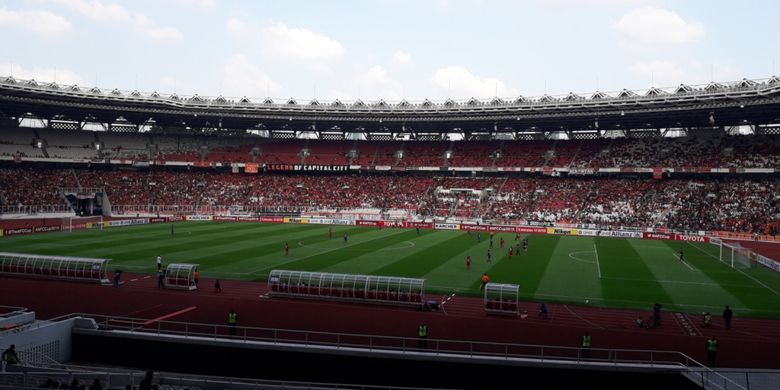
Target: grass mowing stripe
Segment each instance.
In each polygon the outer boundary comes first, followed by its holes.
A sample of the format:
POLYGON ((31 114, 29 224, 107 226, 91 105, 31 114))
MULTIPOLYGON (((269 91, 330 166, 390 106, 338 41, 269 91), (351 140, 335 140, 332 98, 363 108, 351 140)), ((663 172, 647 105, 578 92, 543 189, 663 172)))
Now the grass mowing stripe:
POLYGON ((17 251, 32 250, 39 248, 44 250, 52 248, 63 248, 59 254, 65 255, 72 248, 95 247, 96 242, 101 247, 110 246, 117 247, 127 245, 136 245, 141 241, 148 245, 157 242, 179 238, 192 239, 201 236, 210 236, 223 232, 227 235, 246 230, 266 229, 270 224, 260 229, 261 225, 233 227, 226 225, 209 226, 204 224, 200 226, 179 226, 179 233, 171 237, 168 228, 156 229, 157 225, 144 225, 143 228, 128 227, 88 232, 92 233, 76 239, 69 237, 70 233, 65 233, 46 243, 35 243, 29 249, 25 243, 23 247, 15 247, 17 251), (132 229, 132 234, 125 234, 126 229, 132 229))
POLYGON ((402 242, 411 239, 417 235, 414 231, 402 231, 398 232, 394 232, 389 235, 357 244, 352 244, 335 250, 294 261, 283 264, 283 269, 294 270, 317 271, 348 259, 375 251, 381 248, 402 242))
MULTIPOLYGON (((11 241, 20 244, 28 244, 32 245, 41 243, 62 242, 75 246, 80 245, 82 241, 89 241, 93 240, 96 234, 104 237, 122 237, 145 236, 158 231, 162 234, 169 236, 170 228, 170 224, 150 224, 146 225, 125 226, 120 228, 110 228, 102 230, 79 230, 72 232, 58 232, 40 235, 20 236, 11 238, 11 241)), ((176 224, 181 228, 180 224, 188 224, 187 229, 194 230, 199 228, 207 230, 213 230, 215 226, 205 222, 181 222, 176 224)), ((229 229, 238 230, 235 226, 231 227, 229 224, 220 223, 224 229, 229 229)))
MULTIPOLYGON (((218 251, 200 258, 199 261, 207 262, 216 266, 232 268, 238 263, 253 259, 260 257, 277 254, 280 258, 284 258, 284 243, 288 241, 289 237, 282 237, 282 239, 274 241, 270 243, 259 245, 254 245, 250 242, 249 244, 238 249, 227 251, 218 251)), ((324 241, 328 240, 326 232, 322 226, 308 225, 316 227, 313 229, 309 229, 299 232, 308 232, 314 229, 314 233, 296 238, 294 240, 302 240, 314 242, 324 241)), ((350 236, 368 232, 368 230, 357 228, 346 230, 350 236)), ((275 234, 272 236, 277 237, 282 234, 275 234)), ((238 243, 233 243, 233 248, 238 243)), ((256 270, 259 267, 252 267, 256 270)), ((292 244, 290 248, 295 248, 292 244)))
MULTIPOLYGON (((603 297, 598 270, 595 259, 594 242, 593 237, 572 237, 562 236, 558 241, 548 261, 545 272, 533 297, 534 299, 547 301, 551 299, 545 295, 555 295, 578 296, 582 298, 574 301, 581 305, 585 300, 603 297)), ((524 288, 521 284, 521 296, 525 296, 523 292, 524 288)))
MULTIPOLYGON (((251 239, 257 237, 260 232, 254 229, 242 229, 243 233, 237 235, 230 230, 214 234, 209 234, 205 232, 194 237, 190 235, 181 235, 180 237, 160 236, 151 236, 146 239, 139 238, 123 245, 112 245, 104 247, 99 239, 92 244, 87 244, 85 248, 73 248, 61 249, 61 253, 93 257, 103 257, 115 260, 133 260, 152 259, 158 255, 162 255, 165 259, 166 254, 194 248, 201 248, 205 250, 213 246, 230 245, 232 240, 251 239), (208 237, 208 239, 201 239, 201 237, 208 237)), ((266 232, 262 229, 264 235, 280 235, 295 231, 312 229, 304 224, 296 227, 277 228, 271 232, 266 232)))
POLYGON ((602 274, 605 278, 601 280, 602 296, 610 305, 621 306, 620 301, 630 300, 662 303, 668 305, 674 304, 674 300, 666 291, 663 285, 659 283, 641 255, 635 250, 627 240, 599 237, 594 240, 598 244, 602 274), (643 279, 648 281, 633 281, 629 283, 611 278, 632 278, 643 279))
POLYGON ((361 274, 363 275, 370 274, 381 268, 393 263, 413 253, 424 250, 450 237, 461 234, 460 232, 448 231, 421 230, 420 234, 411 240, 406 241, 399 244, 381 249, 377 252, 373 252, 360 256, 353 257, 347 260, 321 270, 324 272, 361 274))
MULTIPOLYGON (((699 250, 689 257, 691 261, 713 280, 721 284, 721 287, 740 300, 745 306, 756 311, 771 310, 777 307, 777 299, 780 293, 758 280, 736 268, 732 268, 723 262, 719 261, 718 257, 691 244, 691 246, 699 250), (747 289, 736 286, 741 283, 749 283, 766 288, 762 291, 758 291, 754 289, 747 289)), ((729 302, 723 302, 725 306, 729 302)))
POLYGON ((528 297, 533 297, 538 289, 550 263, 550 260, 562 236, 536 236, 530 237, 526 235, 522 238, 529 237, 529 241, 528 250, 517 255, 520 264, 516 267, 511 267, 517 270, 513 278, 514 284, 522 285, 521 296, 528 297))
POLYGON ((473 240, 464 239, 463 236, 457 236, 402 258, 391 264, 373 271, 370 273, 376 275, 382 275, 412 277, 420 277, 427 274, 447 261, 453 256, 467 249, 477 245, 477 243, 473 240))
MULTIPOLYGON (((223 232, 218 234, 210 235, 208 239, 187 239, 164 244, 150 247, 140 243, 134 246, 135 250, 125 251, 121 251, 115 254, 115 258, 125 259, 129 259, 152 255, 162 254, 165 259, 167 254, 171 254, 198 249, 200 253, 207 253, 218 250, 221 248, 230 248, 242 241, 252 241, 256 240, 260 237, 271 237, 282 236, 293 233, 304 232, 317 229, 307 225, 299 225, 295 226, 289 225, 280 225, 272 231, 260 230, 249 230, 237 235, 230 232, 223 232)), ((276 250, 282 249, 276 244, 276 250)))

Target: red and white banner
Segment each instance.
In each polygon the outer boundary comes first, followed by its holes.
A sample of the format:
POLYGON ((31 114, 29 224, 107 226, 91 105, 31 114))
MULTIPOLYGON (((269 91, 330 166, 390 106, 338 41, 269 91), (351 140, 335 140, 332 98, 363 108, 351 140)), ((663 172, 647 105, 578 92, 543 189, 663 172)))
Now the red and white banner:
POLYGON ((704 236, 692 235, 687 235, 675 234, 675 236, 674 240, 679 241, 697 242, 704 243, 709 243, 709 237, 704 236))
POLYGON ((246 173, 250 173, 254 174, 258 173, 259 167, 259 163, 245 163, 244 168, 244 172, 246 173))
POLYGON ((433 229, 433 223, 427 222, 404 222, 404 227, 407 228, 414 228, 429 229, 433 229))
POLYGON ((545 227, 535 227, 521 226, 517 226, 514 231, 517 233, 523 233, 542 234, 546 234, 547 230, 545 227))
POLYGON ((484 231, 488 231, 488 226, 486 225, 466 224, 461 224, 460 226, 460 230, 473 231, 480 231, 480 232, 484 231))
POLYGON ((661 180, 663 175, 663 169, 661 168, 653 168, 653 179, 657 180, 661 180))
POLYGON ((674 240, 675 238, 673 234, 666 233, 650 232, 644 232, 643 234, 643 238, 645 239, 662 240, 674 240))

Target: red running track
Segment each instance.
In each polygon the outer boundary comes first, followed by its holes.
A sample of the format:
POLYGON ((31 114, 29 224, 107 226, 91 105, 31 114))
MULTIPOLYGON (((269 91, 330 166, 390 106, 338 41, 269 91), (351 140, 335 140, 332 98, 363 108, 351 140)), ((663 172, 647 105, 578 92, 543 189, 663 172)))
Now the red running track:
POLYGON ((35 311, 41 320, 78 312, 147 319, 205 323, 226 325, 228 312, 232 309, 239 314, 239 326, 247 326, 298 330, 408 337, 416 337, 418 325, 423 322, 429 327, 429 338, 578 347, 583 334, 587 332, 592 336, 594 348, 652 349, 680 351, 702 362, 706 360, 706 339, 713 334, 719 339, 718 362, 720 366, 780 369, 780 362, 775 352, 780 349, 780 321, 738 317, 733 320, 731 330, 726 330, 721 319, 715 316, 712 328, 702 329, 698 319, 682 313, 662 312, 662 326, 651 329, 637 328, 634 322, 639 315, 647 317, 648 311, 625 310, 554 304, 548 305, 548 318, 538 318, 536 302, 521 302, 520 309, 529 311, 528 318, 485 316, 481 299, 456 296, 444 305, 442 311, 422 312, 407 308, 348 303, 272 298, 264 297, 268 287, 265 283, 221 280, 223 292, 218 295, 212 290, 213 280, 202 279, 201 290, 191 291, 157 289, 155 276, 124 273, 121 287, 106 286, 56 281, 0 277, 0 305, 23 306, 35 311))

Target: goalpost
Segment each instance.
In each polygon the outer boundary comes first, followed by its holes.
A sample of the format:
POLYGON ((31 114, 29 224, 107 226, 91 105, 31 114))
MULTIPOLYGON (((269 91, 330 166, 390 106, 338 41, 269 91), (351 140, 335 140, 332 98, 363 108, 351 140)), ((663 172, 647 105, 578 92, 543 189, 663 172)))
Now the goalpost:
POLYGON ((103 216, 89 216, 87 217, 67 217, 62 219, 61 231, 70 232, 74 230, 92 229, 103 230, 104 225, 104 221, 103 216))
POLYGON ((710 238, 710 243, 719 246, 719 252, 718 259, 733 268, 740 268, 744 269, 752 267, 756 259, 756 254, 751 250, 742 246, 738 243, 726 243, 717 238, 710 238))

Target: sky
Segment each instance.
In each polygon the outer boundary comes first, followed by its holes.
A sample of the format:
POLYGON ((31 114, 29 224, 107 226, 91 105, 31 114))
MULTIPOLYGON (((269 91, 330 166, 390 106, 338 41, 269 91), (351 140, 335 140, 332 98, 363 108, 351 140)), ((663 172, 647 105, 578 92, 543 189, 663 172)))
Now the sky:
POLYGON ((271 97, 278 102, 293 98, 299 103, 362 100, 370 103, 382 99, 388 102, 480 98, 578 94, 589 96, 595 91, 613 91, 725 81, 768 78, 780 72, 780 33, 775 26, 780 4, 777 0, 383 0, 278 0, 256 1, 220 0, 0 0, 0 76, 105 88, 166 94, 262 98, 271 97))

